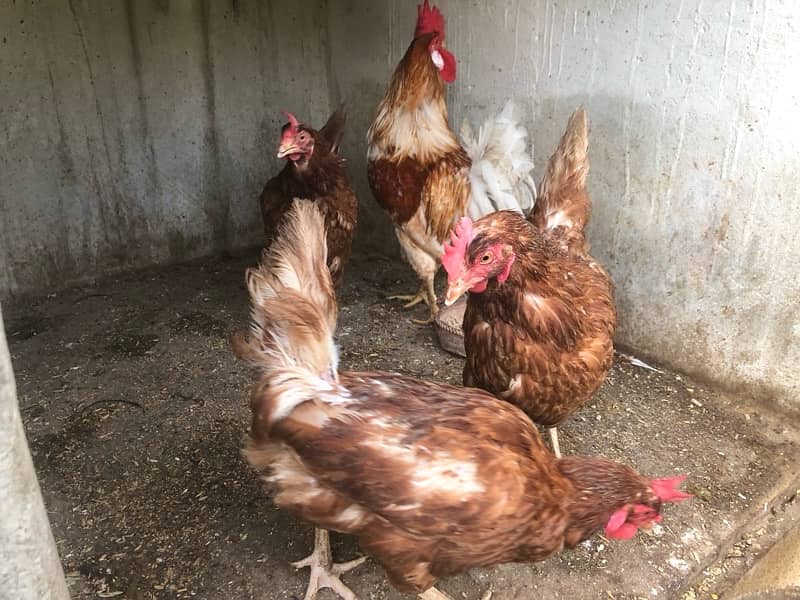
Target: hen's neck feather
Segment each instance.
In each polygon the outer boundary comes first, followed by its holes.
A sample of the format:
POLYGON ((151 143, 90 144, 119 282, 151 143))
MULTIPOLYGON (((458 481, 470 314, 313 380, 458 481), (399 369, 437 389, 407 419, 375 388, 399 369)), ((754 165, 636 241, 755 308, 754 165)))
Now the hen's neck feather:
POLYGON ((657 500, 650 489, 649 482, 628 466, 607 459, 581 456, 573 456, 559 459, 558 466, 560 471, 575 487, 567 509, 570 516, 570 522, 565 533, 567 546, 572 546, 589 537, 605 525, 613 512, 629 503, 646 502, 651 503, 657 500))

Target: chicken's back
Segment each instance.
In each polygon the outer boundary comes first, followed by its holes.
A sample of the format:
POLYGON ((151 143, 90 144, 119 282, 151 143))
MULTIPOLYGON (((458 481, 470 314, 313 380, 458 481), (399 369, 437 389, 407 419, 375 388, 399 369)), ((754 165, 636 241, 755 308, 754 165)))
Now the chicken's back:
MULTIPOLYGON (((561 474, 533 425, 519 410, 481 391, 421 381, 385 373, 340 373, 338 402, 322 396, 320 403, 307 403, 272 428, 268 444, 252 442, 246 452, 251 463, 274 469, 268 479, 279 489, 275 502, 317 525, 357 535, 361 546, 385 568, 393 584, 403 591, 416 592, 429 588, 437 578, 475 567, 516 560, 538 560, 562 548, 567 520, 565 507, 573 487, 561 474)), ((264 387, 262 400, 254 400, 254 430, 258 437, 258 402, 269 408, 271 389, 264 387)))
POLYGON ((328 249, 328 259, 327 263, 330 270, 334 286, 338 287, 341 283, 344 271, 344 267, 350 258, 353 238, 357 224, 357 198, 351 187, 344 180, 329 194, 315 200, 325 219, 326 227, 326 237, 328 249))
POLYGON ((265 247, 269 247, 275 238, 283 221, 291 206, 293 198, 290 176, 287 172, 289 165, 287 164, 278 174, 267 182, 259 198, 259 203, 262 219, 264 234, 263 242, 265 247))

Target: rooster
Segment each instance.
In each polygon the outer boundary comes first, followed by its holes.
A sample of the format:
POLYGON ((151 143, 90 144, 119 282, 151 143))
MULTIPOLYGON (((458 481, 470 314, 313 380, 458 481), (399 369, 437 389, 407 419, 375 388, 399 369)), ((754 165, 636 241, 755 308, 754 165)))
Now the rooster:
POLYGON ((285 215, 296 197, 315 202, 320 208, 325 216, 327 226, 328 264, 336 287, 341 283, 345 264, 350 256, 352 240, 357 222, 357 199, 346 177, 343 159, 338 155, 339 147, 346 119, 344 107, 340 106, 330 117, 321 130, 317 131, 298 121, 292 113, 285 113, 288 123, 283 127, 277 156, 287 160, 284 168, 274 177, 268 181, 260 197, 260 204, 263 221, 266 247, 271 243, 285 215))
POLYGON ((445 304, 450 306, 464 293, 469 291, 463 323, 466 360, 463 376, 464 385, 482 388, 522 408, 532 420, 549 428, 554 450, 560 456, 556 426, 585 404, 603 382, 612 364, 616 314, 610 277, 599 263, 589 255, 585 232, 591 206, 585 185, 588 168, 588 125, 584 109, 579 109, 571 116, 565 133, 548 164, 530 220, 510 211, 501 211, 473 222, 468 218, 461 218, 444 250, 443 262, 449 278, 445 304))
POLYGON ((469 127, 464 130, 465 148, 449 128, 444 83, 454 81, 456 76, 456 58, 444 47, 445 29, 442 13, 426 1, 419 7, 414 39, 397 67, 368 132, 368 179, 373 195, 390 216, 405 257, 422 282, 417 294, 390 297, 407 301, 406 308, 423 301, 429 305, 432 320, 437 311, 434 278, 440 264, 441 245, 454 222, 465 213, 475 218, 502 208, 527 210, 535 197, 535 186, 530 175, 533 163, 526 151, 527 131, 513 120, 513 105, 509 102, 499 115, 489 119, 475 139, 469 127))
POLYGON ((437 579, 475 567, 514 561, 537 561, 585 539, 603 528, 607 537, 625 539, 660 519, 663 505, 689 496, 677 489, 684 477, 649 480, 626 466, 602 458, 574 457, 558 459, 545 447, 536 428, 521 410, 481 390, 434 383, 399 375, 376 372, 339 372, 333 336, 337 319, 336 299, 326 265, 324 221, 313 204, 296 203, 260 267, 247 271, 253 323, 249 358, 261 371, 251 395, 252 425, 242 453, 273 490, 274 502, 317 527, 314 552, 294 566, 312 568, 306 599, 312 599, 321 587, 329 587, 347 600, 356 598, 338 576, 363 561, 364 557, 343 565, 332 564, 327 529, 356 535, 362 549, 383 567, 391 583, 402 592, 418 593, 424 598, 444 597, 433 586, 437 579))

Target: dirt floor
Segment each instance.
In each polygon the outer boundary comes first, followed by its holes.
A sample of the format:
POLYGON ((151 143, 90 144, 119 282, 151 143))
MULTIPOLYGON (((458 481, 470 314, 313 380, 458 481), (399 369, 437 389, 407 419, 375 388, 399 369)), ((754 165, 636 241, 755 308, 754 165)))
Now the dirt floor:
MULTIPOLYGON (((227 334, 246 323, 247 303, 242 271, 257 257, 214 259, 122 276, 99 284, 3 306, 25 424, 73 598, 132 598, 274 599, 303 598, 307 571, 296 572, 288 563, 309 553, 313 536, 311 527, 276 509, 238 453, 248 423, 247 392, 253 373, 234 359, 227 344, 227 334)), ((577 548, 536 565, 507 565, 447 579, 440 587, 455 597, 476 600, 490 588, 497 600, 523 598, 714 598, 731 584, 725 570, 742 571, 762 549, 759 536, 777 535, 795 516, 799 453, 797 422, 746 399, 723 395, 670 372, 655 373, 627 364, 617 364, 594 401, 560 429, 564 453, 600 454, 626 462, 655 477, 689 472, 688 488, 697 498, 668 508, 662 524, 628 542, 609 542, 598 535, 577 548)), ((461 360, 438 349, 432 329, 410 325, 409 318, 425 316, 423 307, 406 312, 382 296, 416 289, 409 268, 379 257, 353 259, 342 295, 339 336, 343 368, 391 370, 424 378, 460 383, 461 360)), ((386 582, 378 566, 369 562, 344 577, 362 600, 402 598, 386 582)), ((359 551, 352 539, 334 535, 334 554, 338 560, 356 557, 359 551)), ((319 598, 335 597, 325 590, 319 598)))

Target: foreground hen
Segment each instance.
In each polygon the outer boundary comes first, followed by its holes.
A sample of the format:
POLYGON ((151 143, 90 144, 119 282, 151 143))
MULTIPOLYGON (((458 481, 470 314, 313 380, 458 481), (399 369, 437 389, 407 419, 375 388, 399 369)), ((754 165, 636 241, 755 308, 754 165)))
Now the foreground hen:
POLYGON ((350 256, 352 241, 357 221, 357 199, 347 179, 343 160, 338 153, 346 117, 343 106, 338 108, 330 117, 325 125, 318 131, 300 122, 290 113, 285 113, 289 121, 283 128, 277 157, 287 159, 284 168, 274 177, 268 181, 260 197, 260 203, 265 235, 264 243, 267 248, 273 240, 294 199, 299 198, 315 202, 325 216, 327 228, 328 264, 335 285, 339 285, 342 279, 345 264, 350 256))
MULTIPOLYGON (((648 480, 626 466, 600 458, 572 457, 558 460, 545 447, 536 428, 519 409, 480 390, 433 383, 388 373, 339 373, 333 336, 337 317, 336 300, 327 270, 322 218, 313 205, 296 203, 280 234, 260 266, 247 272, 253 319, 250 358, 262 371, 251 397, 252 425, 243 455, 273 488, 275 504, 320 527, 356 535, 362 549, 380 564, 397 590, 435 595, 431 588, 437 579, 475 567, 511 561, 535 561, 579 542, 603 527, 608 537, 629 538, 641 527, 659 521, 662 503, 687 497, 676 488, 683 478, 648 480)), ((327 535, 318 531, 314 555, 299 564, 313 569, 306 598, 312 598, 319 587, 331 586, 346 600, 356 597, 337 577, 344 569, 331 564, 327 535)))
POLYGON ((392 220, 403 254, 421 281, 421 287, 415 295, 394 297, 408 301, 407 307, 423 301, 428 304, 432 317, 437 311, 434 279, 440 264, 441 246, 455 220, 466 214, 478 217, 501 208, 528 209, 536 194, 530 173, 533 163, 527 152, 527 131, 513 120, 513 106, 509 103, 500 114, 489 119, 475 140, 469 131, 465 132, 467 147, 463 147, 449 126, 443 83, 455 81, 456 59, 444 46, 445 31, 442 13, 426 1, 420 6, 413 40, 396 69, 368 133, 368 179, 373 195, 392 220))
POLYGON ((473 223, 467 218, 460 220, 442 259, 450 280, 445 304, 451 305, 462 293, 469 291, 463 324, 465 352, 464 385, 483 388, 523 409, 534 421, 549 428, 556 455, 560 455, 556 426, 585 404, 603 382, 612 364, 616 317, 611 280, 602 266, 589 255, 585 234, 591 204, 585 186, 588 169, 588 127, 584 109, 579 109, 571 116, 565 134, 549 162, 530 221, 510 211, 496 212, 473 223))

